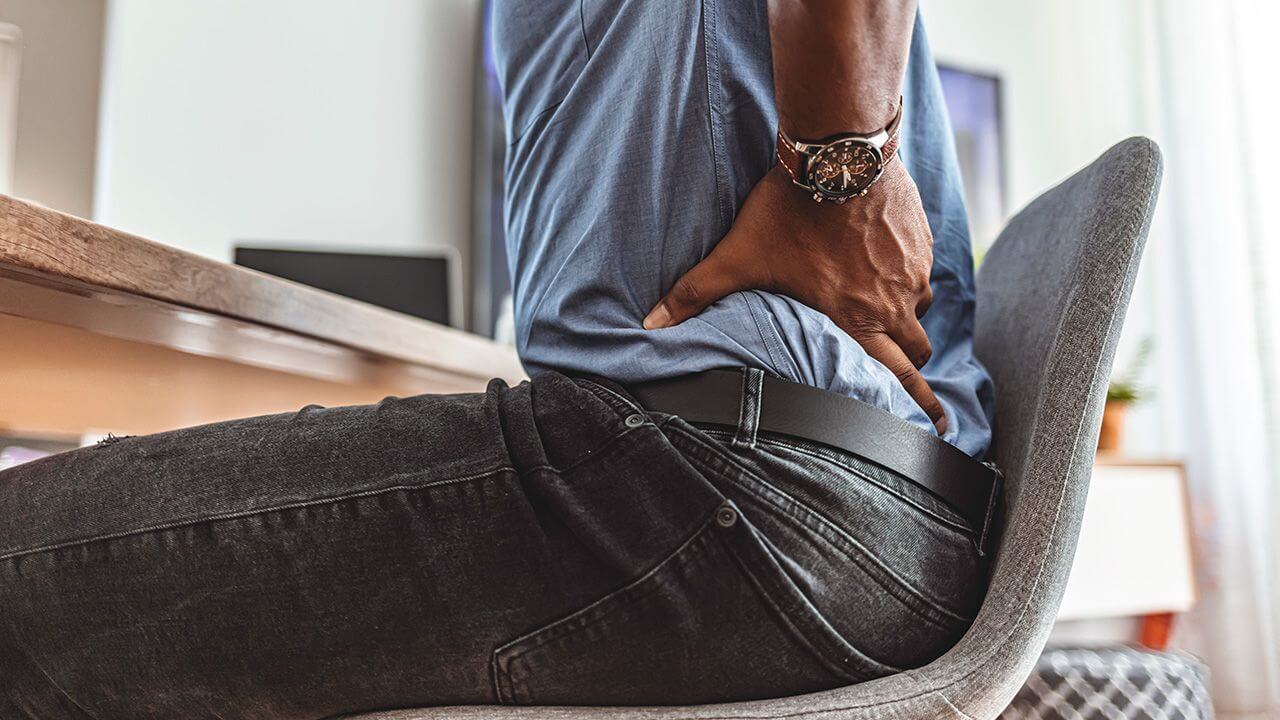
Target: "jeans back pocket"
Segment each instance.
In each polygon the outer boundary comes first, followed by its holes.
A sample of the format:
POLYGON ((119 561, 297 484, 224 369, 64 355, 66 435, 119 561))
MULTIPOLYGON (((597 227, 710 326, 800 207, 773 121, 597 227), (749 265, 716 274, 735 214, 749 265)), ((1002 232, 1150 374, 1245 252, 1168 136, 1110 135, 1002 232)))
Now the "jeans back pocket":
POLYGON ((767 550, 760 535, 734 503, 726 502, 684 543, 644 575, 586 607, 497 648, 492 657, 493 678, 499 701, 514 704, 691 704, 788 696, 846 685, 891 673, 895 669, 873 662, 845 643, 793 586, 767 550))
POLYGON ((801 441, 762 434, 754 447, 730 445, 731 433, 717 429, 699 429, 673 422, 667 433, 692 463, 716 482, 719 490, 748 514, 767 547, 792 582, 839 634, 872 660, 885 666, 909 668, 924 666, 954 645, 969 628, 985 593, 987 566, 977 553, 972 529, 907 479, 846 453, 814 447, 801 441))

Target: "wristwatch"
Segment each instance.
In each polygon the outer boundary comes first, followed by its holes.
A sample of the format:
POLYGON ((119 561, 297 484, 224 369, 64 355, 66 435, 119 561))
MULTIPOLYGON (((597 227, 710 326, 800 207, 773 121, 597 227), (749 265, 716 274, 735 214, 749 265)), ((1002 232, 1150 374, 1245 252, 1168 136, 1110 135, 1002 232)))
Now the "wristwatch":
POLYGON ((795 184, 811 192, 815 202, 830 200, 837 204, 842 204, 851 198, 865 195, 895 156, 899 142, 899 131, 902 115, 902 103, 900 99, 895 117, 885 129, 870 135, 850 133, 842 133, 811 141, 792 139, 779 127, 776 158, 795 184))

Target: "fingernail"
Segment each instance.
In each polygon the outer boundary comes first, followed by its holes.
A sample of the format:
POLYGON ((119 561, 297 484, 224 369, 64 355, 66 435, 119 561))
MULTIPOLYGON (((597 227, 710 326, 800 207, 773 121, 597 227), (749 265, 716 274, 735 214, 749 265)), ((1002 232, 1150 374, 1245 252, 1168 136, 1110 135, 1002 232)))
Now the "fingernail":
POLYGON ((948 422, 947 418, 944 414, 934 423, 939 436, 945 435, 948 427, 948 422))
POLYGON ((666 326, 670 320, 670 314, 663 303, 657 304, 643 321, 643 327, 647 330, 658 329, 666 326))

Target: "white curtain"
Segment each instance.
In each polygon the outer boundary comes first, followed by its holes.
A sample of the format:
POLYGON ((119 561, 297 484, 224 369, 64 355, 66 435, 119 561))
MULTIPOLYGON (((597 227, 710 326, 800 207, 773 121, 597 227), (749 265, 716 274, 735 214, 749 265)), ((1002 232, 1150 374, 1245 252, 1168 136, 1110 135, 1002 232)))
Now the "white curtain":
POLYGON ((1215 705, 1221 719, 1280 719, 1280 470, 1280 224, 1280 4, 1273 0, 1150 0, 1150 59, 1155 130, 1166 156, 1166 177, 1154 242, 1164 243, 1161 354, 1177 380, 1160 391, 1180 393, 1178 427, 1186 456, 1195 530, 1199 604, 1175 632, 1175 643, 1203 657, 1210 665, 1215 705))

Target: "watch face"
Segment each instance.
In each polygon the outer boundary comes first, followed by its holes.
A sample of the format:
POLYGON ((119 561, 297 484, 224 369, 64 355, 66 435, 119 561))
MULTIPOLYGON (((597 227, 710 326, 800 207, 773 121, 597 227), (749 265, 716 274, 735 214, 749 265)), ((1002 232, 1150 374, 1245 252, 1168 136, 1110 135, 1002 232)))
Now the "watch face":
POLYGON ((874 147, 857 140, 844 140, 832 143, 819 150, 812 158, 809 165, 810 180, 814 188, 823 195, 834 198, 846 198, 862 192, 876 179, 881 167, 880 155, 874 147))

